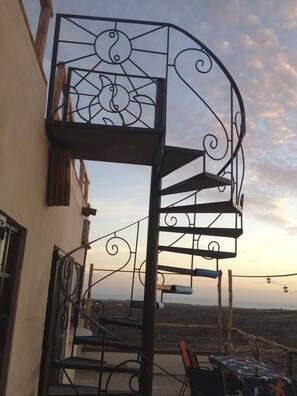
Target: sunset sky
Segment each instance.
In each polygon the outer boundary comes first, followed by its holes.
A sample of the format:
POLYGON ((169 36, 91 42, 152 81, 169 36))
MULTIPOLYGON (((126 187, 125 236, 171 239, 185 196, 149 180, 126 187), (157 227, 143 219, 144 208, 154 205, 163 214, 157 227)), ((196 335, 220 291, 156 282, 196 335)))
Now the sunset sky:
MULTIPOLYGON (((168 22, 182 27, 205 44, 222 62, 229 71, 240 89, 247 115, 247 133, 244 143, 246 170, 243 191, 245 195, 244 214, 244 233, 239 240, 237 258, 220 263, 226 279, 228 268, 238 275, 263 275, 297 273, 296 249, 297 241, 297 116, 296 112, 297 94, 297 0, 111 0, 53 0, 54 13, 62 13, 168 22)), ((122 227, 147 215, 150 170, 144 167, 121 166, 113 164, 88 163, 88 171, 91 182, 89 199, 92 206, 98 210, 97 215, 92 221, 92 239, 122 227)), ((240 305, 261 306, 297 308, 297 277, 273 278, 274 283, 267 285, 265 278, 234 278, 234 305, 240 305), (283 293, 283 285, 289 286, 289 293, 283 293)), ((216 286, 213 280, 198 280, 195 303, 215 303, 216 286)), ((34 35, 38 19, 39 4, 36 0, 23 0, 34 35)), ((52 19, 44 69, 49 72, 52 36, 54 21, 52 19)))

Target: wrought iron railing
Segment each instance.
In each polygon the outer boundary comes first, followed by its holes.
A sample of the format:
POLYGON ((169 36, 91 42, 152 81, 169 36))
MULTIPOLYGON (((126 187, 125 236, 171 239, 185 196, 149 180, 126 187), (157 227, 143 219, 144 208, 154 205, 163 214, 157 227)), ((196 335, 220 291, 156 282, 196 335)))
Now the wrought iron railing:
POLYGON ((245 110, 238 88, 228 71, 216 56, 200 41, 184 30, 171 24, 103 18, 68 15, 57 15, 48 101, 47 119, 52 120, 60 112, 59 118, 64 121, 90 123, 112 126, 131 126, 149 130, 158 127, 165 119, 167 137, 171 140, 184 141, 182 145, 205 150, 204 170, 229 178, 233 182, 231 197, 238 204, 240 203, 242 183, 244 172, 244 158, 241 144, 245 133, 245 110), (67 82, 64 88, 64 99, 58 106, 55 101, 54 92, 56 69, 62 64, 68 68, 67 82), (166 97, 160 101, 166 104, 166 114, 159 120, 158 90, 166 97))
MULTIPOLYGON (((51 380, 54 385, 64 381, 71 386, 78 395, 80 394, 79 385, 75 384, 75 380, 68 373, 68 366, 64 364, 64 358, 66 349, 65 344, 62 351, 61 343, 65 340, 64 333, 69 331, 70 317, 80 318, 86 321, 94 327, 92 328, 98 330, 93 332, 99 334, 102 339, 102 346, 98 354, 98 358, 101 363, 99 368, 98 387, 98 395, 107 394, 112 386, 112 380, 116 373, 126 371, 127 375, 127 389, 138 395, 139 377, 139 368, 141 364, 140 357, 147 359, 138 348, 125 341, 121 338, 100 324, 100 321, 94 319, 93 315, 87 312, 85 304, 85 293, 80 301, 77 297, 80 293, 80 279, 77 265, 71 257, 76 252, 82 249, 85 249, 85 258, 89 246, 98 241, 97 239, 85 247, 79 247, 73 250, 60 260, 58 270, 58 279, 61 295, 55 322, 56 329, 55 331, 54 354, 56 358, 56 362, 52 369, 51 380), (118 342, 118 347, 125 347, 126 351, 136 354, 135 358, 126 359, 108 370, 109 372, 105 379, 103 385, 103 364, 106 352, 105 345, 112 340, 118 342)), ((152 364, 164 373, 172 377, 177 381, 183 384, 181 380, 159 365, 155 363, 152 364)), ((73 338, 76 336, 75 332, 78 322, 76 319, 70 323, 74 326, 74 333, 73 338)), ((69 356, 75 356, 74 347, 69 356)), ((151 375, 148 371, 147 375, 151 375)))

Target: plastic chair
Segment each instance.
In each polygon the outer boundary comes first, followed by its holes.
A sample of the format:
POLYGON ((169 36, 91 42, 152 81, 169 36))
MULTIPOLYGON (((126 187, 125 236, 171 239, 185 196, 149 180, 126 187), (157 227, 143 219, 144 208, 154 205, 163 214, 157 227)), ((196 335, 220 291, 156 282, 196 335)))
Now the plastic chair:
POLYGON ((185 370, 186 376, 178 396, 183 396, 184 393, 186 388, 187 388, 188 382, 187 370, 190 368, 195 369, 201 369, 201 368, 210 370, 209 369, 208 367, 201 367, 195 353, 189 349, 188 349, 184 340, 182 340, 178 342, 178 344, 181 354, 185 370))
POLYGON ((184 340, 182 340, 178 342, 178 344, 181 354, 185 370, 186 375, 183 383, 179 393, 179 396, 183 396, 188 384, 188 381, 187 370, 191 368, 191 364, 187 349, 186 344, 184 340))
POLYGON ((188 368, 191 368, 191 364, 186 344, 184 340, 182 340, 178 342, 178 344, 181 354, 185 370, 186 372, 188 368))
POLYGON ((190 361, 190 368, 199 369, 200 367, 196 354, 192 351, 193 350, 188 349, 187 350, 188 357, 190 361))
POLYGON ((195 369, 187 369, 189 384, 190 386, 191 396, 226 396, 226 392, 224 378, 222 373, 209 370, 195 369))

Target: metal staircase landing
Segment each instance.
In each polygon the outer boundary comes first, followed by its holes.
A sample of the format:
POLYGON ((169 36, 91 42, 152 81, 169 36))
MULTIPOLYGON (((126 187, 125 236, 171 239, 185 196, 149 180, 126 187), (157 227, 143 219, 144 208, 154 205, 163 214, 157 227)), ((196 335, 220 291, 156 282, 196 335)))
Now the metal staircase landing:
POLYGON ((50 140, 56 147, 67 147, 70 151, 71 157, 80 159, 141 165, 152 165, 157 150, 165 132, 160 129, 155 129, 98 125, 74 122, 47 120, 46 122, 47 132, 50 140))

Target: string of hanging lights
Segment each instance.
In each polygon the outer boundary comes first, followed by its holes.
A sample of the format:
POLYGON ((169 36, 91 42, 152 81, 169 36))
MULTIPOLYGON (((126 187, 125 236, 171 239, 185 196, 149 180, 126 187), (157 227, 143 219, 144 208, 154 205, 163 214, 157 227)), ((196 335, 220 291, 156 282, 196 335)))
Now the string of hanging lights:
POLYGON ((245 278, 265 278, 267 283, 270 284, 274 284, 278 285, 282 287, 284 293, 288 293, 292 294, 297 293, 297 290, 293 291, 289 290, 289 286, 288 288, 287 284, 281 284, 271 279, 273 278, 277 278, 286 277, 297 276, 297 273, 290 273, 292 274, 288 274, 270 275, 232 275, 232 277, 245 278))

